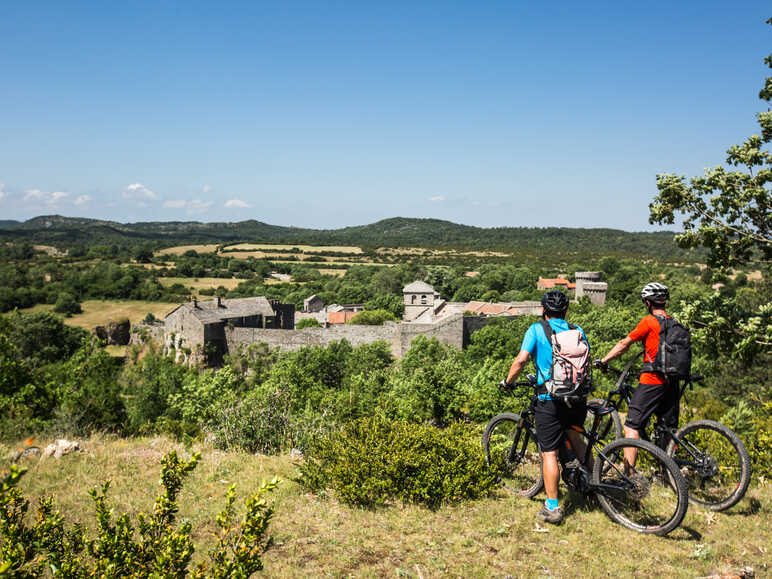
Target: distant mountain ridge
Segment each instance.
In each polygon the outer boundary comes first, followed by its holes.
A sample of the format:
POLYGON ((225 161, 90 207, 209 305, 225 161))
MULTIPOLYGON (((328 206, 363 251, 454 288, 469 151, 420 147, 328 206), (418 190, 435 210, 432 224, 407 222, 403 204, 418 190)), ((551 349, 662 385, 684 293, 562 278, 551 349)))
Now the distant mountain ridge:
POLYGON ((474 249, 507 249, 528 248, 544 250, 577 251, 642 254, 679 258, 694 254, 675 245, 673 232, 628 232, 609 228, 515 227, 482 228, 435 219, 394 217, 366 225, 323 230, 272 225, 254 220, 206 223, 190 221, 119 223, 114 221, 49 215, 36 217, 23 222, 0 220, 0 239, 7 241, 24 241, 64 246, 99 243, 135 244, 142 241, 164 246, 183 244, 244 242, 251 241, 279 243, 304 243, 324 245, 362 245, 368 247, 452 247, 474 249))

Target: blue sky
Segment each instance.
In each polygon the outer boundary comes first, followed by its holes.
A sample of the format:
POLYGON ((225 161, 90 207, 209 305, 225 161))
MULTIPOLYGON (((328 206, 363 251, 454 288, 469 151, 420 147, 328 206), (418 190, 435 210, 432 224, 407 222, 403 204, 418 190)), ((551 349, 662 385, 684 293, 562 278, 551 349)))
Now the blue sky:
POLYGON ((331 228, 368 223, 392 216, 433 217, 479 226, 565 226, 649 229, 647 205, 655 194, 656 173, 701 174, 705 167, 723 163, 725 149, 757 131, 754 114, 764 108, 756 96, 768 72, 762 59, 772 51, 772 28, 764 23, 772 13, 768 2, 427 2, 15 2, 0 0, 0 219, 19 219, 50 213, 128 221, 165 220, 236 221, 250 218, 280 225, 331 228))

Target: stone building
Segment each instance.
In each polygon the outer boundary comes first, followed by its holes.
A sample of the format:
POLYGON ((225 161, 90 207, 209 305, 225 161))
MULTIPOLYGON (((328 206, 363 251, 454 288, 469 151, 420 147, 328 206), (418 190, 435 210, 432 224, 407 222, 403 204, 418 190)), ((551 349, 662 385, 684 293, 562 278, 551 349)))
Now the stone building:
POLYGON ((405 321, 413 321, 420 318, 433 317, 433 315, 445 302, 435 290, 432 286, 422 281, 416 281, 403 288, 403 303, 405 307, 404 318, 405 321))
POLYGON ((607 283, 601 281, 602 272, 575 272, 576 288, 575 297, 587 296, 594 305, 601 305, 605 304, 606 295, 608 288, 607 283))
POLYGON ((305 299, 303 303, 303 312, 308 313, 314 313, 319 312, 323 310, 325 305, 323 300, 315 294, 305 299))
POLYGON ((537 289, 543 291, 557 288, 560 289, 566 289, 570 294, 575 294, 576 284, 561 276, 556 277, 558 278, 545 278, 539 277, 537 281, 537 289))
POLYGON ((281 303, 277 300, 270 300, 264 297, 225 299, 218 297, 214 300, 200 302, 195 298, 190 302, 182 304, 166 315, 164 323, 166 348, 175 348, 178 358, 191 357, 195 362, 205 356, 218 358, 228 351, 225 331, 226 327, 285 329, 289 330, 294 329, 294 305, 281 303))

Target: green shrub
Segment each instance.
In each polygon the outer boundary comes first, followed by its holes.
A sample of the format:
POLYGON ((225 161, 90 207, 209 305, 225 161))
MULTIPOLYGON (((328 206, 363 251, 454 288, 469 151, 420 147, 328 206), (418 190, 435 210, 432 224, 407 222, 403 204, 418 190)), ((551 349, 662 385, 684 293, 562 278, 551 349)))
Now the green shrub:
POLYGON ((349 504, 371 507, 399 500, 408 503, 420 503, 435 509, 442 504, 486 496, 497 484, 495 475, 487 468, 479 446, 479 433, 465 425, 456 424, 443 431, 431 426, 391 420, 380 417, 371 417, 347 423, 338 430, 316 439, 307 450, 304 462, 299 467, 299 483, 316 492, 331 489, 340 499, 349 504))
POLYGON ((126 413, 123 399, 120 395, 121 389, 117 379, 122 361, 111 356, 93 340, 84 340, 82 347, 66 362, 52 369, 49 375, 49 380, 58 386, 59 407, 56 412, 57 428, 71 434, 84 435, 94 431, 119 431, 125 423, 126 413))
POLYGON ((42 312, 26 313, 15 312, 0 318, 0 332, 4 333, 19 352, 19 356, 32 366, 38 366, 68 358, 81 346, 83 339, 90 334, 81 328, 65 325, 61 317, 49 312, 42 312))
POLYGON ((210 369, 199 374, 191 372, 187 374, 181 386, 181 391, 169 394, 167 415, 164 429, 173 434, 178 435, 185 434, 194 435, 207 428, 214 423, 224 407, 231 403, 242 390, 242 382, 240 378, 230 367, 227 366, 219 370, 210 369))
POLYGON ((314 318, 303 318, 295 325, 296 329, 302 329, 308 327, 322 327, 322 325, 319 321, 314 318))
MULTIPOLYGON (((177 499, 184 480, 196 466, 200 457, 197 453, 188 460, 180 460, 174 450, 162 458, 161 480, 164 490, 156 499, 152 514, 139 513, 135 527, 127 513, 113 519, 113 511, 108 507, 106 495, 110 482, 90 491, 96 510, 96 536, 90 540, 81 526, 75 525, 68 529, 65 519, 54 506, 53 497, 40 499, 36 521, 30 526, 25 519, 30 505, 17 486, 24 471, 13 465, 0 481, 0 574, 16 577, 33 577, 52 574, 69 577, 187 577, 194 548, 191 538, 192 525, 188 520, 177 526, 176 517, 178 510, 177 499)), ((266 531, 274 512, 262 496, 277 487, 278 479, 272 479, 246 500, 245 513, 237 524, 235 508, 235 485, 231 485, 226 496, 226 506, 216 520, 220 530, 216 548, 208 553, 209 562, 200 562, 192 572, 193 577, 246 577, 263 568, 262 555, 273 544, 266 531)))
POLYGON ((8 438, 22 438, 39 429, 50 416, 56 401, 55 388, 35 375, 28 359, 23 358, 18 350, 7 336, 0 332, 0 436, 8 438))
POLYGON ((139 361, 136 365, 130 366, 125 370, 120 379, 125 400, 128 427, 131 432, 153 432, 156 428, 156 422, 161 416, 166 416, 169 410, 169 401, 172 396, 181 392, 186 378, 190 370, 180 365, 175 363, 173 359, 151 352, 139 361))
POLYGON ((378 309, 376 310, 364 310, 355 315, 352 319, 347 322, 347 324, 358 325, 381 325, 386 321, 397 321, 397 318, 390 311, 378 309))
POLYGON ((468 405, 465 396, 465 389, 477 367, 467 362, 462 352, 454 348, 442 344, 435 338, 430 339, 420 335, 414 339, 397 372, 391 377, 387 397, 386 411, 392 416, 404 420, 416 422, 431 422, 439 427, 466 417, 463 409, 468 405))
POLYGON ((82 309, 80 304, 71 293, 63 292, 59 294, 54 307, 54 312, 64 314, 68 316, 75 314, 82 313, 82 309))

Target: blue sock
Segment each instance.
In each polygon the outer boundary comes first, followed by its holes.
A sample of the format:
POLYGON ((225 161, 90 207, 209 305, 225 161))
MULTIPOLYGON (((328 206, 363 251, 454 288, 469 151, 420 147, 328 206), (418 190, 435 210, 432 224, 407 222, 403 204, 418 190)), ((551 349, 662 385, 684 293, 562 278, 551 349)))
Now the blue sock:
POLYGON ((545 504, 546 508, 550 511, 552 511, 558 508, 559 504, 557 499, 548 499, 550 498, 546 499, 545 504))

